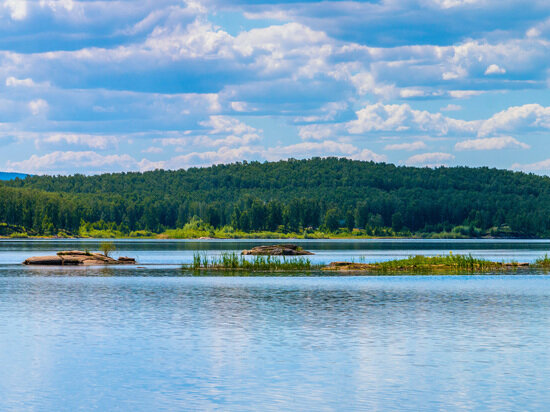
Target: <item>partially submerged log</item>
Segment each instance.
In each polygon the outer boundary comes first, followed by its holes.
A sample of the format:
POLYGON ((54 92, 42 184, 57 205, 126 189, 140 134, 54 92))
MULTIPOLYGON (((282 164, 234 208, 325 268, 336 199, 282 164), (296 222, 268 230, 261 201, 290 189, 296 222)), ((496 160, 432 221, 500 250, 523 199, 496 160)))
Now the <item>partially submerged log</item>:
POLYGON ((96 265, 106 265, 129 264, 134 264, 136 263, 135 259, 127 257, 121 257, 117 260, 99 253, 92 253, 81 251, 59 251, 56 256, 44 256, 32 257, 25 260, 22 264, 29 265, 42 265, 57 266, 74 265, 72 266, 81 265, 89 266, 96 265))
POLYGON ((296 245, 290 244, 282 244, 278 245, 257 246, 249 250, 243 250, 241 254, 244 255, 257 255, 280 256, 286 256, 309 255, 313 255, 314 253, 304 250, 300 247, 296 245))

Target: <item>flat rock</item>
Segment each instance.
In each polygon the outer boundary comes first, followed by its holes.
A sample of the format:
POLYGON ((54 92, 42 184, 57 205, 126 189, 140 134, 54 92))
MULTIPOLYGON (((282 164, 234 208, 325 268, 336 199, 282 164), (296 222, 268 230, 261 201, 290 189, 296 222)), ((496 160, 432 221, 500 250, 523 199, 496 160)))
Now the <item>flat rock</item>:
POLYGON ((61 257, 57 256, 42 256, 38 257, 33 257, 26 259, 23 263, 27 265, 61 265, 63 264, 63 260, 61 257))
POLYGON ((243 255, 258 255, 281 256, 311 255, 315 254, 314 253, 304 250, 300 247, 296 245, 290 244, 282 244, 280 245, 276 245, 258 246, 253 248, 249 250, 244 250, 240 253, 243 255))
POLYGON ((136 263, 135 259, 127 257, 121 257, 117 260, 99 253, 92 253, 81 251, 59 251, 56 256, 46 256, 32 257, 25 260, 22 264, 29 265, 55 265, 59 266, 72 265, 85 265, 87 266, 100 265, 135 264, 136 263))

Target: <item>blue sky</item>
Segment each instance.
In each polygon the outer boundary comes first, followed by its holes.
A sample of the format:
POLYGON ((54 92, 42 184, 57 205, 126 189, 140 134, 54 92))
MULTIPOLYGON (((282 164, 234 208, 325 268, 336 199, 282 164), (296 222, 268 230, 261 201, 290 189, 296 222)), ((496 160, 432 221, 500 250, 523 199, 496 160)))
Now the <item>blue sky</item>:
POLYGON ((0 170, 43 174, 96 173, 162 168, 175 169, 239 161, 334 156, 418 166, 457 165, 488 166, 550 175, 550 3, 546 0, 436 0, 326 1, 124 0, 120 1, 32 0, 1 0, 0 13, 0 170))

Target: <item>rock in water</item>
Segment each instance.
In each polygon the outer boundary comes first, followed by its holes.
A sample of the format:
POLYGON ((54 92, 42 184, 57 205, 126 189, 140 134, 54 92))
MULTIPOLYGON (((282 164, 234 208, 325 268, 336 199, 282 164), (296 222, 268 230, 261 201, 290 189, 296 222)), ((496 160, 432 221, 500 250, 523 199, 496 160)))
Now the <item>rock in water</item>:
POLYGON ((311 255, 315 254, 314 253, 304 250, 300 247, 296 245, 288 244, 282 244, 280 245, 276 245, 258 246, 253 248, 249 250, 243 250, 241 254, 244 255, 258 255, 281 256, 311 255))
POLYGON ((57 256, 48 256, 32 257, 25 260, 22 264, 29 265, 55 265, 59 266, 70 265, 84 265, 88 266, 97 265, 136 264, 135 258, 121 257, 117 260, 99 253, 92 253, 81 251, 62 251, 57 253, 57 256))

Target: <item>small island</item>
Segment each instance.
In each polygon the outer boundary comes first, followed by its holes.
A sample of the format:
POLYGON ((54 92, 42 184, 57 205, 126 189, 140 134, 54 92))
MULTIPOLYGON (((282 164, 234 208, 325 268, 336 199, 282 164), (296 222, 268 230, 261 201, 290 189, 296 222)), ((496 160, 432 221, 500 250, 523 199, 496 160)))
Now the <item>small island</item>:
POLYGON ((455 255, 451 254, 444 256, 427 256, 419 255, 401 259, 396 259, 382 262, 368 263, 346 262, 347 261, 333 262, 321 269, 326 271, 341 272, 383 273, 388 272, 424 273, 428 271, 443 272, 462 271, 476 272, 499 271, 533 266, 541 268, 548 267, 550 263, 548 256, 537 260, 533 265, 526 262, 498 262, 475 258, 471 255, 455 255))
POLYGON ((136 264, 135 258, 123 257, 115 259, 105 254, 97 253, 93 253, 86 251, 75 251, 60 251, 54 256, 44 256, 30 257, 23 262, 24 265, 36 265, 59 266, 64 266, 68 265, 75 266, 114 265, 136 264))
POLYGON ((233 272, 249 271, 254 272, 293 272, 298 271, 303 273, 324 271, 342 274, 363 275, 385 275, 398 273, 408 275, 436 273, 441 274, 452 274, 504 272, 526 268, 532 268, 548 270, 550 266, 550 258, 547 254, 533 263, 523 262, 498 262, 475 258, 470 255, 462 255, 426 256, 419 255, 406 258, 374 263, 362 263, 341 261, 328 264, 314 264, 306 257, 296 257, 286 258, 256 255, 251 260, 233 252, 209 257, 196 252, 192 264, 186 264, 182 266, 182 270, 213 270, 233 272))

